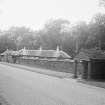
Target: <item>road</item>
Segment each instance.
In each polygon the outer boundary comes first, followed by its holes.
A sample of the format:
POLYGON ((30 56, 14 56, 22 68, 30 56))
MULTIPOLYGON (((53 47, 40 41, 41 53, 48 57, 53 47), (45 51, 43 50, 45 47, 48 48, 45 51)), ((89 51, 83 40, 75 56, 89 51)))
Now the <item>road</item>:
POLYGON ((5 100, 5 105, 105 105, 105 89, 91 86, 80 83, 79 84, 76 80, 69 78, 58 78, 45 75, 37 73, 31 72, 17 68, 0 64, 0 97, 3 97, 5 100))

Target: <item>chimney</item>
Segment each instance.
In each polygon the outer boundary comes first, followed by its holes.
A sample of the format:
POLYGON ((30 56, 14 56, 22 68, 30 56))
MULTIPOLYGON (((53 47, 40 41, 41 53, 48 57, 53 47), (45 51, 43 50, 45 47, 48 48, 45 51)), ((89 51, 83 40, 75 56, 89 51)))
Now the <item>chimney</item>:
POLYGON ((27 55, 27 52, 25 46, 23 49, 23 55, 27 55))
POLYGON ((56 51, 59 52, 60 50, 59 46, 57 45, 56 51))
POLYGON ((40 46, 39 50, 42 51, 42 47, 40 46))

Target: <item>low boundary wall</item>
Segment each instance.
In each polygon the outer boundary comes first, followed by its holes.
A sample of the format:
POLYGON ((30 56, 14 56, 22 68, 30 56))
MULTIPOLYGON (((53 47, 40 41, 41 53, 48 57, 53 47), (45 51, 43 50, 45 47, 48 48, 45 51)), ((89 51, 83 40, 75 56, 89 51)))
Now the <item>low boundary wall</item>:
POLYGON ((74 64, 73 60, 69 61, 71 60, 68 61, 64 60, 52 60, 44 59, 40 59, 34 60, 36 59, 31 59, 17 58, 16 63, 26 65, 33 67, 40 67, 48 69, 57 71, 62 72, 71 73, 75 72, 73 71, 74 69, 74 64))

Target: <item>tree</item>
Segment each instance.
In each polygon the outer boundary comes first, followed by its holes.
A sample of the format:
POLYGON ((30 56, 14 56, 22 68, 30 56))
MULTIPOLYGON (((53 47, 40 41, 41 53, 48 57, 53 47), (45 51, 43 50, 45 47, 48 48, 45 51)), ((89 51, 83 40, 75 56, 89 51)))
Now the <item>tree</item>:
POLYGON ((34 41, 34 33, 31 29, 23 27, 11 27, 8 31, 9 37, 16 43, 17 47, 17 49, 23 48, 24 46, 28 48, 29 49, 33 49, 34 41))
POLYGON ((62 30, 64 27, 64 25, 66 25, 70 24, 69 21, 61 19, 58 19, 54 20, 50 20, 46 23, 42 32, 44 34, 41 34, 41 38, 42 42, 45 42, 43 43, 45 44, 41 45, 47 49, 51 48, 49 49, 55 49, 57 45, 62 46, 63 41, 64 37, 64 32, 63 34, 62 30))
POLYGON ((89 34, 88 25, 84 22, 83 21, 78 23, 72 27, 72 34, 74 41, 74 43, 75 47, 74 45, 75 51, 75 53, 78 53, 80 49, 85 47, 85 43, 87 39, 89 34))
POLYGON ((105 0, 99 0, 99 6, 101 6, 105 7, 105 0))
POLYGON ((102 48, 100 49, 105 49, 104 45, 105 47, 105 14, 97 13, 99 14, 94 15, 94 16, 90 24, 90 30, 91 36, 95 39, 96 43, 96 46, 102 48))
POLYGON ((61 41, 63 36, 65 36, 62 34, 65 34, 61 31, 63 30, 65 25, 69 25, 71 23, 67 20, 59 19, 55 20, 49 21, 45 24, 45 30, 47 30, 47 32, 49 35, 49 37, 54 38, 52 39, 57 40, 58 43, 56 44, 60 44, 61 41), (51 35, 50 36, 50 34, 51 34, 51 35))
POLYGON ((16 50, 16 45, 11 38, 8 37, 8 34, 6 34, 1 36, 0 37, 0 53, 1 53, 8 49, 11 50, 16 50))

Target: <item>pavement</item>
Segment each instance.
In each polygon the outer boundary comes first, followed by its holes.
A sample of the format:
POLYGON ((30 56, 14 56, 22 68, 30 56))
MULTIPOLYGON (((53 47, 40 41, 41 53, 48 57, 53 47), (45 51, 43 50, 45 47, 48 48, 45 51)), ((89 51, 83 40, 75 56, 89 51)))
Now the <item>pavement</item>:
MULTIPOLYGON (((5 101, 5 105, 105 105, 105 89, 88 85, 80 83, 78 83, 75 79, 69 78, 58 78, 51 76, 46 75, 34 72, 26 71, 28 70, 23 70, 22 68, 18 68, 6 65, 0 64, 0 95, 5 101)), ((35 69, 37 69, 36 67, 35 69)))

